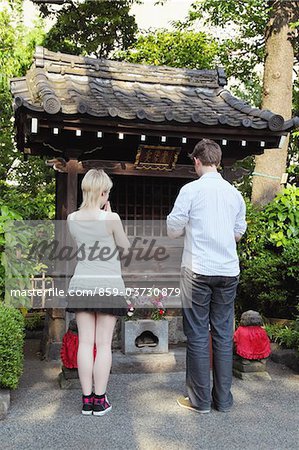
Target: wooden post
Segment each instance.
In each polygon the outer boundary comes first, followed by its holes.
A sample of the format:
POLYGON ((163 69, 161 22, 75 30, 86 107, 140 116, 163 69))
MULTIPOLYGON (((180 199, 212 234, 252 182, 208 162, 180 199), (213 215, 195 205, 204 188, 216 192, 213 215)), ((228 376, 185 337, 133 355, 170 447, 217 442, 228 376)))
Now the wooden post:
MULTIPOLYGON (((59 243, 59 249, 67 244, 67 227, 66 223, 67 215, 77 209, 78 165, 77 160, 70 160, 67 164, 67 173, 56 172, 56 216, 55 237, 59 243), (58 221, 64 221, 64 223, 58 223, 58 221)), ((63 307, 59 303, 63 303, 64 299, 57 298, 52 308, 48 309, 47 313, 48 317, 48 327, 42 351, 47 359, 51 360, 60 358, 60 350, 63 336, 68 325, 69 318, 63 307)), ((69 262, 56 260, 54 276, 56 274, 55 287, 62 289, 66 292, 68 287, 69 281, 68 275, 72 273, 73 267, 68 266, 69 262)))
MULTIPOLYGON (((67 214, 71 213, 77 209, 78 183, 78 160, 70 160, 67 164, 68 175, 67 176, 67 214)), ((74 271, 76 263, 75 261, 67 261, 67 268, 66 273, 68 276, 66 280, 65 287, 65 292, 67 289, 69 284, 70 276, 74 271)), ((65 312, 65 331, 67 331, 69 324, 70 320, 74 317, 74 313, 65 312)), ((66 241, 67 246, 70 243, 66 241)))
POLYGON ((70 160, 67 164, 67 168, 68 172, 67 177, 67 201, 66 203, 67 215, 76 210, 77 208, 77 200, 78 178, 78 161, 76 160, 70 160))

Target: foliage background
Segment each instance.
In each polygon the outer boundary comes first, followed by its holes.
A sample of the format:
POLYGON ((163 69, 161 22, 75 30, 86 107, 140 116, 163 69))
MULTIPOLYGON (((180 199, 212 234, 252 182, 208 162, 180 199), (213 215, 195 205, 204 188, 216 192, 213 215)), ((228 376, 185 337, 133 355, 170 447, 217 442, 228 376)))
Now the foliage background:
POLYGON ((135 42, 138 29, 135 18, 130 12, 130 8, 135 0, 102 0, 84 1, 72 0, 64 3, 60 9, 53 9, 52 5, 41 4, 40 9, 43 17, 54 17, 56 21, 45 37, 44 42, 44 46, 50 50, 79 55, 92 55, 98 58, 108 58, 113 50, 118 49, 126 49, 135 42))
POLYGON ((25 218, 38 218, 53 217, 54 211, 54 192, 55 187, 53 174, 46 165, 44 158, 34 157, 27 161, 23 161, 23 156, 17 151, 14 140, 14 127, 12 103, 9 82, 10 78, 23 76, 31 65, 34 50, 36 45, 42 44, 44 37, 43 24, 41 20, 37 21, 33 29, 27 29, 23 23, 22 1, 7 2, 6 7, 0 10, 0 64, 1 68, 0 87, 0 125, 1 129, 0 136, 0 206, 5 205, 20 214, 25 218))
MULTIPOLYGON (((224 1, 204 0, 193 3, 187 18, 173 24, 173 31, 165 30, 139 32, 134 17, 129 13, 133 0, 79 2, 78 0, 71 0, 55 11, 50 5, 41 6, 41 16, 30 30, 23 25, 23 0, 7 0, 0 12, 0 63, 1 67, 0 86, 0 206, 8 208, 10 214, 33 219, 54 218, 55 181, 53 171, 45 163, 45 158, 31 157, 25 162, 17 151, 14 144, 13 113, 8 82, 10 78, 23 76, 31 63, 35 45, 45 45, 50 49, 85 55, 91 55, 154 65, 165 64, 176 67, 201 68, 211 68, 222 65, 231 81, 230 88, 235 95, 260 107, 262 87, 262 67, 265 51, 265 30, 269 15, 269 2, 265 0, 224 1), (44 33, 45 21, 47 17, 55 18, 56 22, 48 33, 44 33)), ((298 217, 293 209, 298 206, 298 189, 289 188, 263 210, 257 210, 248 202, 248 230, 245 238, 240 244, 240 254, 242 273, 238 300, 239 310, 253 307, 268 314, 294 315, 298 282, 298 236, 294 230, 298 225, 298 217)), ((290 144, 287 170, 290 175, 289 182, 298 187, 299 176, 298 161, 298 134, 294 133, 290 144)), ((254 169, 253 158, 236 163, 250 170, 248 174, 237 187, 249 198, 251 191, 251 174, 254 169)), ((294 113, 299 115, 298 40, 294 42, 296 59, 293 64, 296 75, 294 85, 294 113)), ((298 29, 299 21, 294 21, 293 30, 298 29)))
POLYGON ((238 317, 244 311, 250 309, 257 310, 267 317, 280 317, 292 319, 296 316, 299 299, 299 189, 289 184, 271 203, 262 209, 256 208, 247 200, 247 217, 248 229, 239 244, 239 251, 241 270, 241 278, 236 303, 238 317))

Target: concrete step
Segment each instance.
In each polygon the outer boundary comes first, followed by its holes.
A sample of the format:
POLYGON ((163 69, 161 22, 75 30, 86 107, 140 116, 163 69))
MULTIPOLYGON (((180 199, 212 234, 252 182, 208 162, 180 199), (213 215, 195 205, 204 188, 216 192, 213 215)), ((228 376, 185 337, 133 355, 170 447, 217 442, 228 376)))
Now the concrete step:
MULTIPOLYGON (((112 366, 111 373, 116 374, 156 373, 179 372, 185 371, 186 361, 186 350, 182 347, 171 349, 168 353, 158 354, 124 354, 118 350, 113 350, 112 366)), ((58 381, 61 389, 81 389, 79 379, 74 377, 75 373, 68 379, 68 374, 61 371, 58 377, 58 381)))
POLYGON ((113 351, 113 357, 112 368, 111 373, 148 373, 175 372, 184 371, 186 366, 186 352, 185 348, 180 347, 175 349, 171 349, 168 353, 154 354, 124 354, 120 351, 113 351))

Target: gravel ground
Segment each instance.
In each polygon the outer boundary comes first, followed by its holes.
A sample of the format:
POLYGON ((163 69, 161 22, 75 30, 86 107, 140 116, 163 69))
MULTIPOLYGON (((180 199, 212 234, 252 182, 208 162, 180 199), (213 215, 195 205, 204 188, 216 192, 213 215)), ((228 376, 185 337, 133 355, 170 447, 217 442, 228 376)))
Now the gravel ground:
POLYGON ((27 341, 25 368, 19 388, 11 394, 11 407, 7 418, 0 422, 0 449, 7 449, 52 449, 76 449, 98 448, 102 450, 123 449, 170 449, 229 449, 257 449, 282 450, 299 448, 298 421, 299 376, 284 366, 268 361, 268 370, 271 376, 272 381, 244 381, 234 378, 233 383, 234 406, 230 414, 213 411, 205 416, 191 411, 182 409, 175 403, 178 395, 185 394, 184 385, 185 376, 184 372, 148 374, 111 374, 108 389, 109 398, 113 406, 112 411, 103 417, 84 416, 80 415, 81 399, 81 390, 61 390, 58 385, 57 378, 61 366, 56 362, 39 361, 36 353, 37 341, 27 341))

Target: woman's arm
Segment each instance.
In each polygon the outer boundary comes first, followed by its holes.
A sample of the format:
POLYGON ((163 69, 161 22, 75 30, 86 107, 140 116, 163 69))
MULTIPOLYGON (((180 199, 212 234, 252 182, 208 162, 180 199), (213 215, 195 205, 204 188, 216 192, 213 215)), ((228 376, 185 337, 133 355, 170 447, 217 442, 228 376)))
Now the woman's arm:
POLYGON ((118 214, 114 212, 112 213, 111 211, 110 216, 111 214, 111 220, 110 217, 112 231, 115 241, 118 247, 120 247, 122 252, 122 255, 125 256, 129 253, 130 247, 131 245, 125 232, 120 218, 118 214))

